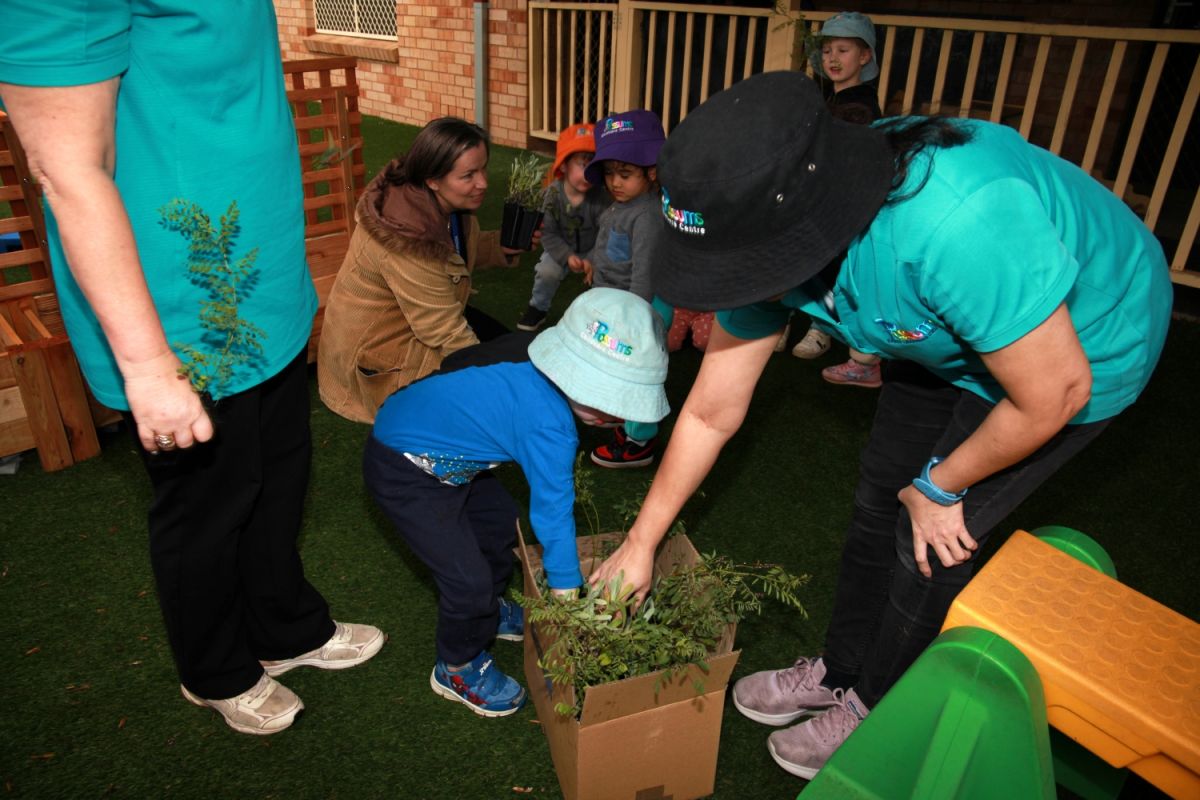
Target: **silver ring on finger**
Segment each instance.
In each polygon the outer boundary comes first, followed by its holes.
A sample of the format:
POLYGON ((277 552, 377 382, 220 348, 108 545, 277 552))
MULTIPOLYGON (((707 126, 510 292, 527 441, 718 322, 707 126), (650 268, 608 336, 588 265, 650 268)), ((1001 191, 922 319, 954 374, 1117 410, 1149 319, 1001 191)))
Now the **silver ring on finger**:
POLYGON ((160 450, 168 451, 171 450, 176 449, 177 445, 175 438, 172 434, 156 434, 154 438, 155 443, 160 450))

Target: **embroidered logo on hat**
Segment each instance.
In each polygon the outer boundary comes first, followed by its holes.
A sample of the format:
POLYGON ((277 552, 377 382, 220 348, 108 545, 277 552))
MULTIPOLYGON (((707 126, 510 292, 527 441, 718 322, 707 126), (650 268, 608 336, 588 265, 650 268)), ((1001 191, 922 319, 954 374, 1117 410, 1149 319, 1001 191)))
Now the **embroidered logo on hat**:
POLYGON ((889 322, 881 318, 876 318, 875 322, 883 327, 893 341, 905 343, 911 343, 923 341, 937 329, 932 319, 925 320, 911 330, 902 329, 894 323, 889 322))
POLYGON ((611 355, 620 358, 628 358, 633 355, 634 349, 632 345, 609 334, 609 325, 602 321, 596 320, 590 323, 580 335, 591 344, 611 355))
POLYGON ((669 225, 682 233, 703 236, 706 232, 704 217, 701 212, 676 209, 672 207, 668 191, 663 187, 661 194, 662 213, 669 225))
POLYGON ((604 122, 604 129, 601 136, 606 136, 612 133, 629 132, 634 131, 635 126, 633 120, 625 119, 607 118, 604 122))

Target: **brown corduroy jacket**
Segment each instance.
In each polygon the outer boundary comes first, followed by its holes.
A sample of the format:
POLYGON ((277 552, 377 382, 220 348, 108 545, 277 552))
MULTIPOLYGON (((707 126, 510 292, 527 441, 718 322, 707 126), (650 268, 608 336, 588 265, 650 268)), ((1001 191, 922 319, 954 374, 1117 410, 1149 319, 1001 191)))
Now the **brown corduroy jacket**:
POLYGON ((394 391, 433 372, 447 355, 479 341, 462 314, 470 294, 471 274, 475 267, 507 265, 497 232, 481 232, 474 215, 462 215, 467 257, 464 261, 454 249, 445 219, 429 192, 412 186, 392 187, 382 180, 383 172, 369 186, 356 207, 357 227, 328 299, 319 343, 318 374, 320 398, 333 412, 352 420, 370 424, 383 401, 394 391))

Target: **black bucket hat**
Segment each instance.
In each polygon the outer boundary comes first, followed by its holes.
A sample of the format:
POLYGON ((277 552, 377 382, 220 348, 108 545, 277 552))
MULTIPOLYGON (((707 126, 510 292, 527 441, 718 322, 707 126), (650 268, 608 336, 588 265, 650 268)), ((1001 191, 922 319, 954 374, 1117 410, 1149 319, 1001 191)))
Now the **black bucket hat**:
POLYGON ((889 193, 895 169, 893 156, 884 136, 868 126, 846 123, 831 117, 816 83, 797 72, 770 72, 751 77, 713 96, 689 115, 673 130, 659 156, 658 170, 665 227, 651 277, 654 292, 671 305, 700 310, 729 309, 764 300, 800 286, 837 257, 872 220, 889 193))

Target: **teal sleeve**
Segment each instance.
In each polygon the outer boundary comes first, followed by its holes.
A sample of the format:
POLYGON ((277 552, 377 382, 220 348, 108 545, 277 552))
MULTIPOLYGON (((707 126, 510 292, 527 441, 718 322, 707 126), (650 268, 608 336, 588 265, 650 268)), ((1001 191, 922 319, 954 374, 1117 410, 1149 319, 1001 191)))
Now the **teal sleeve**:
POLYGON ((0 26, 0 81, 25 86, 70 86, 96 83, 121 74, 129 67, 129 44, 132 16, 130 0, 10 0, 3 4, 3 22, 0 26))
POLYGON ((989 353, 1008 346, 1041 324, 1064 302, 1078 275, 1079 266, 1062 241, 1039 196, 1028 183, 1014 178, 993 181, 970 195, 944 221, 934 235, 922 270, 921 291, 929 307, 938 314, 946 328, 977 353, 989 353))
POLYGON ((779 302, 771 301, 758 303, 734 309, 716 312, 716 320, 727 333, 742 339, 759 339, 778 334, 787 323, 792 309, 779 302))

